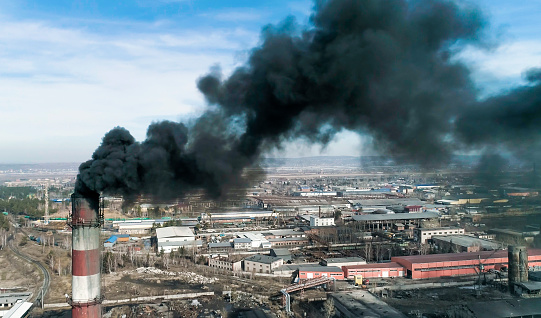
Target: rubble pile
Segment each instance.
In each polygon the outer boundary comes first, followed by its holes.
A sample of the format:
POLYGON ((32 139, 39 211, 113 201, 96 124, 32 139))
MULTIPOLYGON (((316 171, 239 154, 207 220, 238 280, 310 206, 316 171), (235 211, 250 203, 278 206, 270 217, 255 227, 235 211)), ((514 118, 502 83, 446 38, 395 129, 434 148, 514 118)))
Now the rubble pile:
POLYGON ((218 278, 210 278, 191 272, 179 272, 167 271, 163 270, 153 267, 141 267, 132 272, 136 273, 143 274, 159 275, 170 276, 177 278, 186 282, 190 284, 212 284, 218 281, 218 278))

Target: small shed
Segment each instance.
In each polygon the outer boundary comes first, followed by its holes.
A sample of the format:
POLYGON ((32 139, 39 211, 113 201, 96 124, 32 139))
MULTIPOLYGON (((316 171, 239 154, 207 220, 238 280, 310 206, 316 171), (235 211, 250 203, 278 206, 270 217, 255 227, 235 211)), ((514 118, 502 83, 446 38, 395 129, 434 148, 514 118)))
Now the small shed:
POLYGON ((118 239, 119 238, 115 235, 112 236, 104 242, 104 247, 108 248, 112 248, 116 243, 118 239))

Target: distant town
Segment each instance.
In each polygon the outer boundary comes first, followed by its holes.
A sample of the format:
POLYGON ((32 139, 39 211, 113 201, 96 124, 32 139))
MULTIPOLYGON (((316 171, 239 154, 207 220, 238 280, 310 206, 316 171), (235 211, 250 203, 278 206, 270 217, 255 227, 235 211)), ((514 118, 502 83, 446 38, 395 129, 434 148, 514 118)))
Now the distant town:
MULTIPOLYGON (((102 194, 99 208, 103 221, 99 237, 99 280, 104 317, 472 317, 535 317, 541 307, 541 217, 540 176, 534 165, 509 164, 488 169, 475 156, 455 157, 444 170, 403 164, 383 157, 320 157, 285 159, 265 159, 248 187, 234 190, 235 195, 221 201, 208 200, 203 193, 195 192, 171 202, 156 202, 149 197, 139 196, 134 203, 124 201, 122 196, 102 194)), ((70 317, 74 302, 72 287, 78 267, 72 235, 75 230, 73 191, 78 164, 37 165, 0 165, 0 317, 17 317, 16 312, 33 317, 70 317)))

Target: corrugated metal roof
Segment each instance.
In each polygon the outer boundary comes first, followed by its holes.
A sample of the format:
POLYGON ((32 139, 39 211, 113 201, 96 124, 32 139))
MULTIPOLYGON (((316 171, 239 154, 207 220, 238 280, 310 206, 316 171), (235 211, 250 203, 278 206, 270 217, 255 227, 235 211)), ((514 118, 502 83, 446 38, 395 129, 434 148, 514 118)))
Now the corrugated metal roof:
POLYGON ((324 272, 343 272, 341 268, 334 266, 312 266, 310 267, 305 267, 299 268, 299 271, 303 271, 324 272))
POLYGON ((115 243, 117 241, 118 237, 115 235, 112 236, 104 242, 107 243, 115 243))
POLYGON ((352 215, 352 219, 356 221, 374 221, 397 220, 401 220, 420 219, 435 218, 439 217, 439 214, 434 212, 425 212, 421 213, 405 213, 385 214, 381 214, 359 215, 352 215))
POLYGON ((466 305, 474 313, 475 317, 480 318, 520 317, 525 316, 532 316, 540 313, 541 303, 541 298, 533 298, 529 299, 512 299, 484 302, 480 302, 466 305))
MULTIPOLYGON (((508 250, 500 250, 498 251, 490 251, 470 252, 458 253, 436 254, 423 255, 403 256, 392 257, 392 261, 400 262, 400 260, 404 260, 413 264, 423 263, 440 262, 458 261, 469 260, 473 260, 495 258, 508 258, 508 250)), ((541 249, 528 249, 528 256, 537 256, 541 255, 541 249)))
POLYGON ((270 264, 273 262, 279 261, 282 258, 270 256, 257 254, 249 257, 244 260, 246 261, 257 262, 259 263, 270 264))
POLYGON ((157 236, 158 240, 169 237, 194 237, 194 234, 192 230, 188 227, 167 227, 163 228, 157 228, 156 231, 157 236))
POLYGON ((403 266, 395 262, 389 262, 385 263, 375 263, 360 265, 356 265, 344 266, 345 268, 350 269, 361 269, 380 268, 404 268, 403 266))

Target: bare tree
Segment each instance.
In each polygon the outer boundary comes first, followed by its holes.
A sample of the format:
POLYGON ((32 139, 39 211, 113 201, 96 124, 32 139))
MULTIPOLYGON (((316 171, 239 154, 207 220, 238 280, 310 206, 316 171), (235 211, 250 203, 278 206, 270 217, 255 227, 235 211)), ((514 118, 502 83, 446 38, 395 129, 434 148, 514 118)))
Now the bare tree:
POLYGON ((329 318, 334 317, 335 313, 335 310, 334 301, 332 297, 330 297, 324 302, 323 306, 324 316, 325 318, 329 318))

